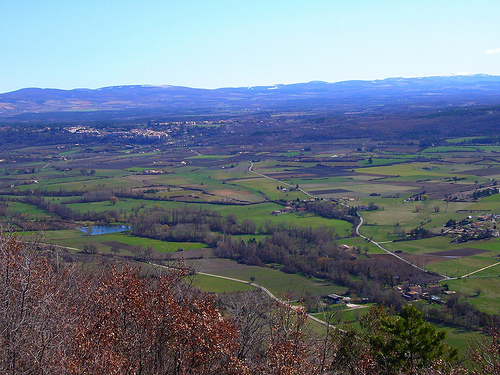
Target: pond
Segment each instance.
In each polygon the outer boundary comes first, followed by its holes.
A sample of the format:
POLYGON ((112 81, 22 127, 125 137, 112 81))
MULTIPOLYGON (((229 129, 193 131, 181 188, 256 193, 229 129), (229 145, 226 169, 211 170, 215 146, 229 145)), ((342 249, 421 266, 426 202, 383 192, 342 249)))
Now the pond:
POLYGON ((127 225, 105 225, 103 226, 91 226, 90 228, 90 232, 88 227, 81 227, 77 229, 87 234, 92 236, 104 234, 115 233, 126 231, 131 229, 131 227, 127 225))

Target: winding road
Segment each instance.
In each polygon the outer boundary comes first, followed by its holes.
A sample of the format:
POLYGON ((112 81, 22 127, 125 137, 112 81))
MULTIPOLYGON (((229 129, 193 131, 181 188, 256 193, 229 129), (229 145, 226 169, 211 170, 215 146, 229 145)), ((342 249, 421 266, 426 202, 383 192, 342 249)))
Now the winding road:
MULTIPOLYGON (((364 219, 358 212, 359 222, 355 229, 356 234, 360 237, 371 243, 386 253, 427 274, 429 271, 407 260, 385 248, 380 244, 383 242, 377 242, 360 233, 360 229, 364 223, 364 219)), ((259 289, 276 302, 287 305, 294 309, 298 309, 299 307, 290 305, 290 301, 284 301, 278 298, 266 288, 255 283, 239 279, 213 274, 202 272, 196 272, 197 274, 212 277, 218 278, 250 285, 259 289)), ((253 171, 253 162, 250 162, 248 171, 260 177, 265 178, 286 186, 293 187, 293 185, 265 175, 259 172, 253 171)), ((340 329, 319 319, 312 315, 308 314, 309 318, 314 321, 325 326, 336 329, 340 329)), ((461 277, 468 277, 476 273, 495 266, 500 265, 500 262, 499 262, 469 273, 461 277)), ((313 198, 319 198, 299 188, 297 189, 307 196, 313 198)), ((52 245, 52 246, 74 250, 81 251, 80 249, 58 245, 52 245)), ((148 263, 153 266, 171 269, 171 267, 154 263, 148 263)), ((445 280, 451 280, 456 279, 443 275, 435 274, 445 280)), ((191 150, 193 152, 199 154, 197 151, 191 150)))
MULTIPOLYGON (((299 309, 301 307, 291 305, 289 301, 284 301, 275 296, 271 291, 264 287, 255 283, 242 280, 230 277, 202 272, 196 272, 196 274, 201 275, 212 277, 245 284, 250 285, 262 291, 270 298, 277 302, 288 306, 295 310, 299 309)), ((310 319, 318 323, 331 328, 337 329, 345 333, 345 331, 337 327, 319 319, 314 316, 310 314, 307 314, 310 319)), ((150 265, 154 266, 168 269, 172 269, 172 267, 167 266, 149 262, 150 265)))
MULTIPOLYGON (((419 270, 423 272, 428 273, 429 271, 409 261, 394 253, 380 245, 381 244, 377 242, 373 240, 372 240, 366 236, 362 235, 359 231, 364 221, 362 217, 358 211, 358 216, 360 219, 360 221, 355 230, 357 235, 361 237, 370 242, 386 253, 391 255, 402 261, 419 270)), ((450 279, 449 277, 444 275, 436 274, 438 276, 446 280, 450 279)))
MULTIPOLYGON (((355 230, 357 235, 366 240, 370 242, 382 250, 386 253, 396 258, 425 273, 430 273, 427 270, 407 260, 385 248, 379 243, 370 239, 359 232, 360 229, 364 221, 362 217, 358 211, 358 217, 361 219, 355 230)), ((250 162, 250 167, 249 165, 248 171, 264 178, 272 180, 281 184, 294 187, 292 185, 279 180, 265 175, 261 173, 257 172, 253 170, 253 162, 250 162)), ((297 189, 308 196, 312 198, 319 198, 313 195, 312 195, 305 191, 301 188, 297 189)), ((444 280, 448 280, 452 278, 447 276, 439 274, 435 274, 440 277, 444 280)))
MULTIPOLYGON (((201 272, 197 272, 197 274, 224 279, 236 282, 242 283, 253 286, 259 289, 272 299, 277 302, 288 306, 295 310, 299 309, 301 307, 291 305, 288 301, 284 301, 280 299, 273 294, 266 288, 262 286, 255 283, 229 277, 212 274, 201 272)), ((345 331, 335 326, 331 325, 326 322, 321 320, 310 314, 307 314, 309 319, 310 319, 325 326, 328 326, 335 329, 339 329, 340 331, 345 332, 345 331)))
MULTIPOLYGON (((295 310, 299 309, 301 307, 291 305, 289 301, 284 301, 275 296, 271 291, 264 287, 255 283, 239 279, 219 275, 196 271, 196 274, 217 278, 223 279, 231 281, 245 284, 250 285, 260 290, 265 293, 268 297, 279 303, 289 306, 295 310)), ((331 328, 338 329, 343 332, 343 330, 327 323, 319 319, 312 315, 307 314, 310 319, 318 323, 331 328)), ((61 245, 51 244, 51 246, 64 249, 68 249, 80 252, 84 250, 78 248, 65 246, 61 245)), ((175 268, 150 262, 146 263, 154 267, 158 267, 168 269, 173 269, 175 268)), ((28 241, 21 241, 24 243, 28 243, 28 241)))

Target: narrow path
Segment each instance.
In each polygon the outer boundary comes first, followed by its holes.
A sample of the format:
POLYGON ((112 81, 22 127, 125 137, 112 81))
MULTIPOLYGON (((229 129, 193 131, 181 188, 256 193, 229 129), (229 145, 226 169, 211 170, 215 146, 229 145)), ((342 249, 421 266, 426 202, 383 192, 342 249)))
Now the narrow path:
MULTIPOLYGON (((297 306, 292 306, 288 301, 284 301, 280 299, 273 294, 266 288, 262 286, 255 283, 229 277, 201 272, 197 272, 197 274, 213 277, 224 279, 236 282, 242 283, 253 286, 261 290, 268 296, 272 299, 277 302, 288 306, 295 310, 300 308, 297 306)), ((310 314, 307 314, 309 319, 328 327, 340 330, 340 331, 345 332, 345 331, 324 321, 321 320, 310 314)))
MULTIPOLYGON (((426 273, 430 272, 425 269, 409 261, 394 253, 380 245, 381 244, 377 242, 368 238, 360 233, 359 230, 362 225, 364 221, 362 217, 358 211, 358 216, 360 219, 360 221, 356 228, 356 234, 362 238, 370 242, 388 254, 395 257, 400 260, 421 271, 426 273)), ((436 275, 446 280, 451 279, 447 276, 439 274, 436 275)))
MULTIPOLYGON (((264 287, 255 283, 239 279, 213 274, 202 272, 196 272, 196 274, 237 282, 252 286, 261 290, 269 297, 275 301, 279 303, 284 304, 289 306, 295 310, 299 308, 298 306, 292 306, 288 301, 284 301, 275 296, 271 291, 264 287)), ((323 321, 309 314, 307 314, 310 319, 314 321, 323 325, 328 326, 335 329, 340 329, 323 321)), ((83 249, 54 244, 49 244, 54 247, 68 249, 81 252, 83 249)), ((173 267, 162 265, 156 263, 148 262, 148 264, 155 267, 159 267, 167 269, 173 269, 173 267)), ((28 241, 21 241, 25 243, 28 243, 28 241)), ((42 243, 45 245, 50 245, 48 244, 42 243)))
POLYGON ((262 290, 265 293, 272 299, 276 301, 281 303, 285 303, 285 302, 279 299, 274 295, 266 288, 252 282, 248 282, 243 280, 224 276, 206 273, 204 272, 196 272, 197 274, 212 277, 214 277, 231 281, 242 283, 253 286, 257 288, 262 290))
MULTIPOLYGON (((272 299, 277 302, 288 306, 295 310, 300 308, 297 306, 292 306, 288 301, 284 301, 275 296, 275 295, 266 288, 262 286, 255 283, 239 279, 213 274, 202 272, 196 272, 196 274, 212 277, 218 278, 231 281, 242 283, 248 285, 250 285, 263 291, 266 295, 272 299)), ((331 328, 338 329, 344 332, 344 331, 335 326, 329 324, 321 320, 310 314, 307 314, 310 319, 325 326, 329 326, 331 328)), ((171 269, 171 267, 160 265, 154 263, 150 263, 151 265, 169 269, 171 269)))
MULTIPOLYGON (((290 184, 271 177, 265 175, 261 173, 257 172, 253 170, 253 162, 250 162, 250 164, 248 170, 248 171, 257 175, 264 178, 277 182, 281 184, 286 185, 290 187, 294 187, 294 186, 290 184)), ((312 198, 319 198, 305 191, 301 188, 299 187, 297 190, 308 196, 312 198)))
MULTIPOLYGON (((292 306, 289 301, 284 301, 275 296, 270 290, 258 284, 239 279, 213 274, 202 272, 196 272, 196 274, 237 282, 252 286, 261 290, 270 298, 279 303, 284 304, 290 307, 295 310, 300 308, 297 306, 292 306)), ((310 319, 318 323, 331 328, 337 329, 343 332, 345 331, 335 326, 329 324, 321 320, 310 314, 307 314, 310 319)), ((82 249, 66 246, 54 244, 49 245, 53 246, 57 248, 61 248, 68 249, 80 252, 83 251, 82 249)), ((150 265, 167 269, 173 269, 173 267, 162 265, 156 263, 148 262, 150 265)), ((45 246, 50 244, 43 243, 45 246)), ((27 243, 29 241, 21 241, 27 243)))
MULTIPOLYGON (((358 215, 361 220, 356 228, 356 234, 362 238, 369 241, 382 250, 386 253, 397 258, 398 259, 423 272, 428 273, 429 271, 413 263, 390 251, 382 246, 378 242, 374 241, 363 235, 359 231, 363 223, 363 219, 358 211, 358 215)), ((270 177, 258 172, 254 171, 252 162, 250 162, 249 171, 264 178, 266 178, 285 185, 292 186, 292 185, 270 177)), ((314 196, 299 188, 299 190, 308 196, 314 198, 319 198, 314 196)), ((436 275, 446 280, 451 279, 447 276, 438 274, 436 275)), ((392 241, 382 242, 381 243, 387 243, 392 241)))
POLYGON ((465 275, 461 276, 462 278, 469 277, 469 276, 482 271, 492 267, 496 266, 500 264, 500 262, 497 262, 497 263, 487 266, 472 272, 465 275))
MULTIPOLYGON (((47 246, 51 246, 55 248, 66 249, 72 250, 80 252, 84 250, 81 249, 67 246, 51 243, 47 243, 39 241, 37 242, 35 240, 35 243, 37 243, 47 246)), ((33 242, 34 241, 29 241, 17 240, 20 242, 27 244, 32 244, 33 242)))

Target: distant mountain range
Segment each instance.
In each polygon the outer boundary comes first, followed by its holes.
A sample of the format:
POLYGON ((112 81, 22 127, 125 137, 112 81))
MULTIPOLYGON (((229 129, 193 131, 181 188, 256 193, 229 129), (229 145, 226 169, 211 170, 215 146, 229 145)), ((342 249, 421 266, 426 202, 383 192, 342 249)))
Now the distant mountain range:
POLYGON ((489 105, 500 104, 500 76, 478 75, 458 75, 415 78, 394 78, 370 81, 348 81, 333 83, 317 81, 295 84, 241 88, 200 89, 175 86, 160 86, 140 85, 107 87, 93 90, 89 89, 60 90, 54 89, 27 88, 7 93, 0 94, 0 122, 33 121, 54 121, 146 118, 152 116, 160 116, 190 114, 211 114, 225 112, 245 112, 277 110, 342 111, 354 111, 415 110, 432 107, 489 105))

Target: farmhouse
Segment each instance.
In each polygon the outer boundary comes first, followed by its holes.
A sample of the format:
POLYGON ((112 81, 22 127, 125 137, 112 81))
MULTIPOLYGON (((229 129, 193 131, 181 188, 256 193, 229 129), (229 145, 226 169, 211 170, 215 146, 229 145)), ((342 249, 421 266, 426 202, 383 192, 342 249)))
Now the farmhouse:
POLYGON ((343 299, 343 297, 335 294, 328 294, 327 297, 328 303, 333 304, 337 304, 342 303, 343 299))
POLYGON ((420 295, 416 292, 415 291, 411 291, 404 294, 403 293, 403 298, 404 298, 411 301, 420 299, 420 295))
POLYGON ((419 296, 422 295, 423 291, 422 287, 418 285, 414 286, 410 286, 409 289, 410 292, 414 292, 418 294, 419 296))
POLYGON ((162 170, 144 170, 142 173, 142 174, 147 175, 156 175, 162 174, 166 173, 162 170))

